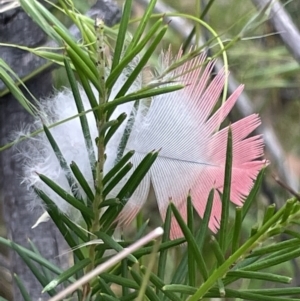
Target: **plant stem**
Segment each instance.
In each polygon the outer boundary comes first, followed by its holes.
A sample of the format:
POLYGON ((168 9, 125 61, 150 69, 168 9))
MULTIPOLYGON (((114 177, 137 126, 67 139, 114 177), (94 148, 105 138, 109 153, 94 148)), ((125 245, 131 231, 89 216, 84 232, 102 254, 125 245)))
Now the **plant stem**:
MULTIPOLYGON (((104 48, 105 50, 103 32, 104 34, 104 24, 102 20, 96 18, 95 22, 96 40, 97 50, 96 64, 98 72, 98 79, 100 84, 99 97, 99 108, 97 111, 97 121, 98 137, 96 141, 97 146, 98 150, 98 157, 96 165, 96 170, 95 189, 96 191, 93 206, 94 220, 92 221, 91 232, 95 234, 100 230, 100 226, 99 222, 101 214, 101 203, 104 201, 103 192, 104 187, 103 182, 103 174, 105 159, 105 143, 104 143, 106 124, 106 112, 103 105, 107 102, 107 94, 105 80, 105 61, 104 48)), ((96 245, 92 244, 89 249, 89 258, 91 259, 91 263, 87 269, 87 273, 95 268, 95 251, 96 245)), ((86 285, 89 286, 88 282, 86 285)))

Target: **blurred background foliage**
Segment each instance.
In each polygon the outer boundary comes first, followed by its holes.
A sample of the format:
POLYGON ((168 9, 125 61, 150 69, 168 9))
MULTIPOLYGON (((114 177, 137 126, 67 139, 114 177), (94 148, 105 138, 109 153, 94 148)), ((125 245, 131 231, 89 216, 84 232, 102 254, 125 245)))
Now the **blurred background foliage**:
MULTIPOLYGON (((298 179, 300 175, 300 133, 299 129, 300 117, 300 90, 299 86, 300 74, 299 65, 285 46, 275 29, 266 21, 241 40, 237 41, 227 52, 229 59, 229 69, 238 82, 245 84, 245 90, 254 105, 255 111, 261 115, 262 122, 273 127, 279 139, 285 154, 281 161, 287 162, 290 169, 298 179)), ((219 0, 214 2, 204 20, 221 36, 223 41, 229 41, 235 37, 247 23, 257 12, 251 1, 227 0, 219 0)), ((256 207, 251 210, 252 216, 248 216, 249 226, 242 230, 247 236, 251 227, 259 217, 263 215, 266 206, 275 201, 278 204, 282 204, 290 194, 277 185, 271 175, 277 173, 277 165, 272 163, 267 170, 267 175, 261 196, 256 207)), ((205 6, 205 1, 192 0, 179 1, 169 0, 164 0, 164 2, 179 12, 195 15, 195 12, 205 6)), ((295 260, 289 264, 279 265, 274 268, 277 274, 284 274, 288 276, 294 276, 294 283, 300 284, 300 278, 298 264, 295 260)), ((282 2, 295 23, 300 29, 300 2, 296 0, 282 2)), ((164 43, 164 49, 170 44, 177 50, 184 41, 176 32, 170 30, 164 43)), ((55 89, 67 84, 63 69, 55 69, 53 73, 55 89)), ((82 0, 73 0, 77 8, 84 13, 96 1, 82 0)), ((139 1, 135 1, 132 16, 136 17, 141 15, 144 9, 139 1)), ((0 225, 0 237, 5 234, 4 224, 0 225)), ((238 118, 239 114, 236 110, 230 117, 234 120, 238 118)), ((250 288, 257 288, 257 281, 252 281, 250 288)), ((1 276, 0 279, 0 294, 7 294, 1 286, 1 276)), ((118 0, 118 5, 122 5, 125 0, 118 0)), ((207 250, 206 257, 209 262, 209 250, 207 250)), ((151 203, 147 210, 153 210, 151 203)), ((268 151, 265 157, 268 158, 268 151)), ((66 20, 62 20, 68 25, 66 20)))

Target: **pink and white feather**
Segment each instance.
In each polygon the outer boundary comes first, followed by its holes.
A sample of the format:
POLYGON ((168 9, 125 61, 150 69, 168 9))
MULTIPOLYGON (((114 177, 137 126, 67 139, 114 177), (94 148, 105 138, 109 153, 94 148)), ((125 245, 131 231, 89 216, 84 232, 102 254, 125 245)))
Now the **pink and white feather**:
MULTIPOLYGON (((132 160, 134 167, 138 165, 146 154, 154 149, 160 149, 159 155, 148 173, 125 206, 119 217, 120 223, 127 223, 132 220, 146 202, 151 183, 154 190, 161 216, 164 219, 170 198, 178 208, 183 218, 187 218, 185 202, 189 191, 193 200, 193 204, 199 215, 203 217, 209 193, 213 187, 222 192, 224 179, 228 128, 218 130, 221 124, 232 109, 243 89, 241 85, 216 112, 212 114, 214 108, 224 87, 226 75, 223 69, 211 81, 211 74, 215 62, 208 63, 205 68, 194 66, 202 66, 205 60, 205 55, 200 56, 186 63, 172 74, 181 82, 188 85, 183 89, 172 93, 154 97, 152 101, 146 116, 138 116, 127 144, 126 149, 135 149, 135 154, 132 160)), ((249 137, 250 133, 254 131, 261 123, 258 114, 253 114, 231 125, 233 140, 233 154, 231 192, 231 199, 234 204, 241 206, 244 199, 248 194, 259 171, 265 165, 266 161, 261 159, 263 155, 263 138, 259 135, 249 137)), ((209 226, 212 231, 216 232, 219 225, 222 207, 219 193, 215 194, 209 226)), ((182 235, 177 223, 173 220, 170 234, 174 238, 182 235)), ((169 61, 169 53, 168 55, 165 61, 169 61)))
MULTIPOLYGON (((218 130, 221 124, 232 109, 244 87, 239 87, 217 111, 213 112, 224 86, 227 75, 223 69, 211 80, 214 62, 209 62, 204 68, 205 55, 201 55, 184 64, 162 80, 167 82, 175 77, 177 82, 186 84, 185 88, 179 91, 154 97, 145 115, 144 105, 138 109, 125 150, 136 150, 132 160, 134 169, 149 151, 160 149, 159 155, 150 170, 124 207, 118 219, 120 223, 130 223, 143 206, 147 200, 151 183, 154 190, 161 216, 164 220, 170 197, 178 208, 183 218, 186 219, 186 200, 189 190, 195 207, 201 217, 203 216, 209 192, 214 187, 222 192, 223 187, 228 127, 218 130)), ((266 162, 260 158, 263 156, 263 138, 259 135, 248 137, 261 124, 258 115, 253 114, 232 124, 233 148, 233 158, 231 192, 231 199, 234 204, 241 206, 245 197, 249 192, 258 173, 266 162)), ((49 194, 63 212, 69 213, 69 206, 37 177, 36 172, 42 173, 56 181, 66 190, 71 191, 61 168, 44 134, 36 138, 30 138, 22 155, 25 159, 24 169, 25 173, 25 181, 29 187, 35 185, 49 194)), ((75 119, 52 129, 52 133, 68 163, 75 160, 92 188, 93 183, 88 156, 79 120, 75 119)), ((76 107, 70 91, 65 90, 54 95, 53 99, 43 102, 42 110, 53 116, 45 119, 48 123, 64 119, 76 114, 76 107), (51 112, 44 106, 51 106, 51 112)), ((125 129, 126 120, 106 147, 107 159, 105 166, 105 173, 114 165, 120 141, 125 129)), ((218 229, 222 207, 218 193, 215 194, 209 226, 214 233, 218 229)), ((124 111, 129 115, 133 108, 133 102, 119 106, 111 118, 115 118, 124 111)), ((88 114, 88 120, 92 136, 96 139, 97 131, 93 114, 88 114)), ((113 89, 111 100, 128 77, 123 73, 113 89)), ((169 67, 171 54, 167 52, 162 58, 162 71, 169 67)), ((177 223, 173 220, 171 232, 173 238, 182 235, 177 223)), ((132 92, 141 89, 141 77, 129 91, 132 92)), ((89 101, 81 90, 85 108, 89 110, 89 101)), ((120 187, 119 185, 109 196, 116 196, 120 187)), ((180 52, 174 60, 180 59, 180 52)), ((129 173, 124 181, 129 178, 129 173)))

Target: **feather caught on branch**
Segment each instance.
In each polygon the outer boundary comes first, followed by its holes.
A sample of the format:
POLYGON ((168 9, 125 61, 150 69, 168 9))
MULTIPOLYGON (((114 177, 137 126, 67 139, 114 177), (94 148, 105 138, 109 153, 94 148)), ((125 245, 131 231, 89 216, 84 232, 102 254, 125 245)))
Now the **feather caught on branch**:
MULTIPOLYGON (((186 219, 186 201, 189 190, 195 207, 201 217, 203 217, 209 192, 213 187, 222 192, 224 177, 228 127, 218 131, 219 127, 233 107, 244 87, 240 86, 216 112, 212 114, 214 108, 224 87, 226 75, 224 70, 218 73, 210 83, 211 73, 214 62, 209 62, 205 68, 197 67, 204 64, 205 56, 201 55, 177 69, 173 75, 180 82, 187 85, 184 89, 168 94, 155 97, 152 101, 147 114, 143 116, 139 110, 126 149, 135 149, 135 154, 132 159, 134 166, 138 165, 146 154, 154 149, 160 149, 159 155, 148 173, 125 206, 119 217, 120 223, 128 223, 135 217, 146 201, 151 183, 153 187, 162 218, 164 218, 170 198, 178 208, 183 218, 186 219)), ((233 157, 231 191, 231 199, 234 204, 241 206, 244 198, 248 194, 257 175, 266 162, 260 159, 263 155, 263 141, 261 136, 247 137, 261 124, 258 115, 253 114, 231 125, 233 140, 233 157)), ((217 192, 214 201, 209 226, 212 231, 217 232, 221 215, 221 200, 217 192)), ((181 236, 181 231, 174 220, 171 231, 171 237, 181 236)), ((169 62, 169 53, 163 60, 169 62)))
MULTIPOLYGON (((170 198, 174 202, 184 219, 186 219, 186 198, 190 191, 194 206, 199 215, 203 216, 209 192, 213 187, 221 192, 223 188, 228 128, 219 129, 221 124, 230 112, 243 89, 242 85, 214 112, 215 106, 224 87, 227 75, 223 69, 212 80, 211 75, 215 61, 205 64, 206 57, 202 54, 185 63, 170 74, 162 77, 159 81, 172 85, 174 81, 185 84, 185 89, 154 97, 148 107, 141 103, 134 115, 129 138, 124 151, 135 150, 132 160, 133 167, 131 172, 136 168, 146 154, 154 150, 160 150, 158 157, 140 184, 127 202, 118 218, 120 224, 130 223, 146 202, 151 184, 154 190, 161 216, 164 219, 170 198)), ((259 171, 267 163, 261 159, 263 155, 263 141, 260 135, 248 137, 259 126, 260 122, 258 115, 254 114, 235 122, 231 125, 233 140, 233 154, 231 192, 231 201, 235 204, 241 206, 245 197, 249 192, 259 171)), ((63 212, 69 213, 65 202, 40 180, 36 173, 41 173, 60 184, 62 188, 70 193, 71 189, 66 181, 65 172, 60 166, 44 134, 28 140, 25 151, 21 149, 21 154, 25 159, 24 170, 26 175, 24 179, 28 186, 35 186, 45 191, 63 212)), ((68 164, 75 161, 83 173, 90 187, 94 187, 90 166, 88 151, 86 149, 79 118, 50 129, 68 164)), ((70 91, 66 90, 55 95, 51 100, 51 110, 47 109, 48 105, 45 101, 41 109, 49 113, 44 118, 49 123, 64 119, 76 114, 76 108, 70 91), (46 118, 50 113, 51 117, 46 118)), ((127 118, 108 144, 106 149, 107 157, 104 170, 106 174, 115 164, 122 136, 126 132, 125 125, 133 108, 133 102, 118 107, 110 118, 115 119, 121 112, 126 112, 127 118)), ((217 232, 221 215, 221 201, 218 193, 215 194, 209 226, 212 231, 217 232)), ((170 51, 161 57, 162 74, 168 68, 172 61, 170 51)), ((91 134, 93 139, 97 136, 96 124, 91 112, 87 116, 91 134)), ((111 99, 121 88, 128 75, 123 73, 113 88, 111 99)), ((183 235, 174 219, 170 235, 174 238, 183 235)), ((128 92, 133 92, 141 89, 141 79, 139 78, 128 92)), ((88 100, 83 91, 81 91, 85 109, 89 109, 88 100)), ((108 197, 115 197, 122 186, 118 185, 108 197)), ((174 60, 182 59, 180 52, 174 60)), ((130 177, 129 172, 122 182, 123 183, 130 177)), ((133 65, 127 71, 133 70, 133 65)), ((83 192, 79 191, 80 195, 84 196, 83 192)))

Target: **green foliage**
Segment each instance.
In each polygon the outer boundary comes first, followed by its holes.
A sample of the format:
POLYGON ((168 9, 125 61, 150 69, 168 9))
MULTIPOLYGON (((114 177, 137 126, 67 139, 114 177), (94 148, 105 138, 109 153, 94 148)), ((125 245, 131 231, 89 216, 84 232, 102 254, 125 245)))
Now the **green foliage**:
MULTIPOLYGON (((220 191, 212 189, 209 195, 205 212, 199 228, 194 225, 201 219, 196 215, 190 195, 186 203, 188 215, 186 224, 173 202, 169 205, 163 227, 164 232, 160 241, 149 240, 121 259, 114 257, 116 253, 120 254, 130 249, 132 241, 127 239, 116 240, 112 237, 116 226, 115 220, 128 198, 132 194, 154 162, 158 154, 158 150, 148 153, 123 186, 115 199, 108 199, 108 193, 121 182, 132 166, 130 160, 134 152, 127 152, 107 175, 102 174, 105 157, 105 146, 125 118, 121 114, 116 120, 108 121, 108 117, 117 105, 181 89, 182 85, 165 86, 163 82, 146 85, 138 92, 126 94, 131 86, 155 52, 167 32, 168 26, 163 24, 163 17, 159 16, 152 27, 148 29, 156 1, 151 1, 131 39, 127 29, 130 19, 132 1, 126 1, 120 26, 112 29, 103 26, 101 22, 94 29, 93 21, 79 14, 69 2, 60 1, 65 12, 80 29, 82 36, 82 43, 77 43, 64 26, 38 2, 22 0, 22 6, 48 35, 60 45, 64 45, 66 53, 37 49, 26 49, 65 67, 78 111, 74 118, 79 116, 87 149, 91 149, 92 140, 84 109, 76 79, 77 74, 84 91, 89 99, 98 127, 97 147, 98 153, 89 153, 90 164, 95 182, 95 194, 75 162, 68 165, 49 130, 54 124, 43 128, 52 147, 62 167, 66 172, 68 183, 73 190, 70 194, 44 175, 39 175, 42 181, 80 213, 85 223, 79 226, 64 215, 46 193, 36 188, 36 192, 46 205, 48 213, 72 250, 74 265, 64 271, 44 259, 33 244, 29 250, 1 237, 0 243, 10 247, 20 255, 42 285, 43 291, 52 297, 58 293, 58 285, 76 284, 80 277, 103 267, 101 273, 74 288, 78 293, 78 300, 168 300, 174 301, 185 300, 194 301, 205 298, 239 298, 247 300, 266 300, 279 301, 300 300, 291 297, 300 294, 300 289, 296 287, 278 287, 253 289, 241 286, 241 280, 248 279, 267 281, 273 284, 290 284, 291 277, 272 273, 272 267, 299 257, 300 253, 300 237, 297 231, 300 209, 299 201, 293 197, 277 210, 272 205, 267 208, 263 219, 258 221, 247 238, 243 238, 241 231, 244 227, 246 215, 256 199, 262 181, 264 170, 260 173, 242 208, 236 208, 233 225, 230 218, 230 191, 232 156, 232 135, 230 127, 228 134, 224 189, 222 196, 222 215, 219 234, 212 234, 208 228, 214 195, 220 191), (114 84, 126 66, 139 54, 141 60, 122 86, 114 100, 108 102, 109 95, 114 84), (108 76, 102 69, 110 59, 97 51, 105 44, 114 43, 115 52, 108 76), (184 237, 170 240, 170 230, 172 217, 177 220, 184 237), (76 195, 77 181, 88 197, 86 202, 76 195), (282 232, 288 236, 287 241, 276 243, 282 232), (212 251, 210 260, 206 260, 204 251, 208 248, 212 251), (95 87, 100 95, 97 100, 90 86, 95 87), (104 269, 107 262, 113 263, 104 269), (104 213, 103 207, 110 205, 104 213)), ((8 87, 28 111, 35 114, 24 96, 17 87, 13 87, 12 80, 8 75, 8 67, 0 60, 1 75, 8 87)), ((31 300, 17 274, 15 278, 25 301, 31 300)), ((137 229, 136 238, 144 237, 147 223, 137 229)), ((201 50, 197 49, 182 58, 181 65, 201 50)), ((210 1, 206 11, 214 1, 210 1)), ((221 53, 225 49, 221 43, 221 53)))

